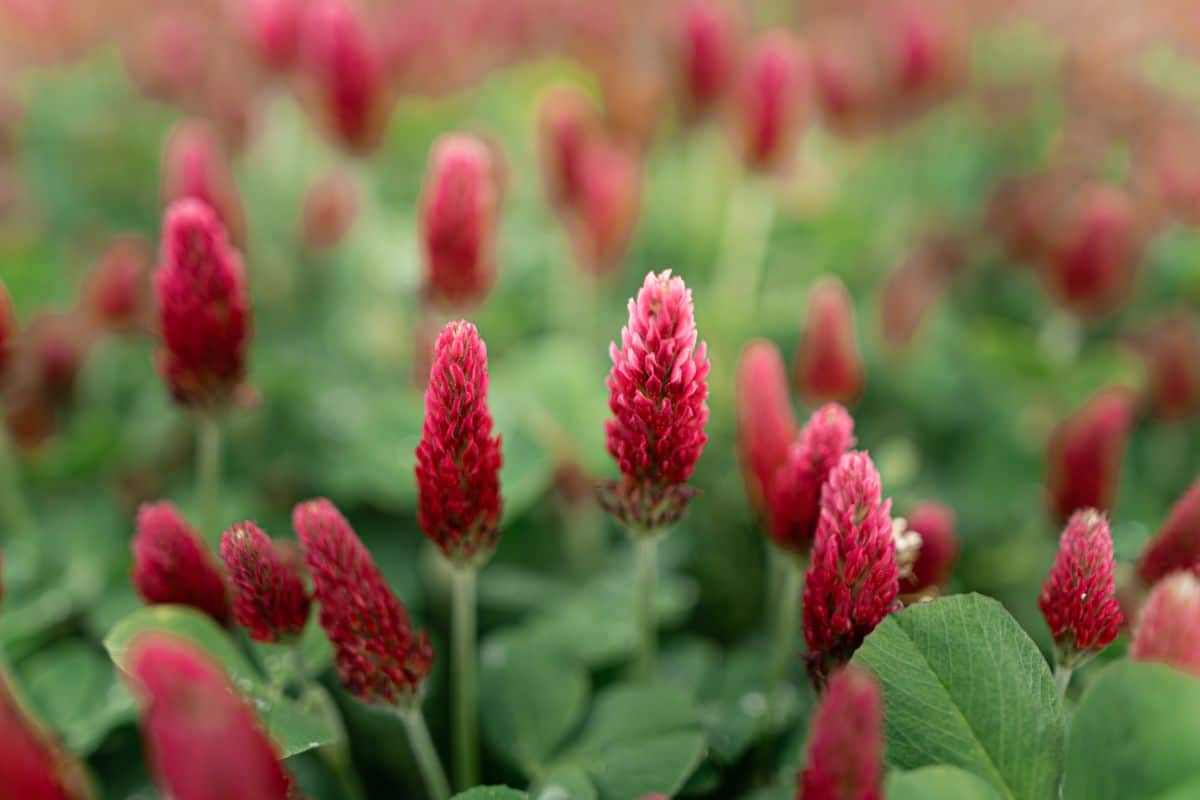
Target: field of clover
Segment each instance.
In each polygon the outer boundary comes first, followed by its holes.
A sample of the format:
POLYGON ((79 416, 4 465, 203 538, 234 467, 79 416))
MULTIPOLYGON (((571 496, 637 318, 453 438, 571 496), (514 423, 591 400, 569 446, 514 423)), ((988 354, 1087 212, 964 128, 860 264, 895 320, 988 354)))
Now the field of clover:
POLYGON ((0 800, 1195 800, 1200 797, 1200 90, 1200 15, 1173 0, 1112 4, 1081 0, 607 0, 0 0, 0 800))

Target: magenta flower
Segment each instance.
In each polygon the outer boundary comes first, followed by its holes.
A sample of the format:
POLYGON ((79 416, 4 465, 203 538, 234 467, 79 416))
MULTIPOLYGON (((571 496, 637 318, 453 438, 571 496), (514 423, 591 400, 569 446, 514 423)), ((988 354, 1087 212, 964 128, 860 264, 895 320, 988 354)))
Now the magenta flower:
POLYGON ((865 668, 850 665, 833 676, 811 722, 806 765, 798 777, 798 798, 805 800, 883 800, 883 711, 881 690, 874 676, 865 668))
POLYGON ((954 512, 946 506, 936 501, 925 501, 913 507, 906 518, 908 530, 916 532, 920 536, 921 544, 910 576, 901 581, 901 590, 906 595, 925 595, 934 593, 946 584, 959 554, 960 545, 956 532, 956 520, 954 512))
POLYGON ((233 526, 222 535, 220 552, 232 585, 234 619, 257 641, 268 643, 293 640, 301 634, 308 620, 311 598, 297 564, 285 558, 267 534, 251 522, 245 522, 233 526))
POLYGON ((851 406, 862 393, 865 380, 864 369, 855 334, 854 311, 851 299, 843 284, 833 276, 819 279, 811 291, 806 313, 804 332, 795 360, 795 377, 797 390, 809 403, 837 402, 851 406))
POLYGON ((225 579, 200 536, 170 501, 143 504, 138 511, 135 536, 132 541, 133 563, 131 577, 134 587, 147 604, 178 604, 193 607, 207 614, 220 624, 227 624, 230 618, 229 600, 225 579))
POLYGON ((302 0, 248 0, 242 6, 239 20, 244 36, 266 66, 279 71, 284 71, 290 68, 295 60, 297 51, 304 5, 302 0))
POLYGON ((1108 387, 1095 393, 1081 409, 1060 424, 1051 437, 1048 447, 1047 493, 1050 510, 1056 520, 1065 521, 1074 511, 1084 508, 1094 508, 1103 511, 1111 510, 1116 494, 1122 459, 1135 411, 1133 394, 1122 387, 1108 387))
POLYGON ((16 350, 16 345, 18 334, 18 327, 10 294, 4 282, 0 280, 0 377, 3 377, 12 363, 16 350))
POLYGON ((176 125, 169 136, 163 155, 162 202, 164 207, 168 207, 180 200, 190 198, 201 201, 215 212, 235 244, 242 245, 245 240, 245 214, 239 192, 218 135, 208 122, 197 120, 186 120, 176 125))
POLYGON ((735 397, 737 416, 737 448, 747 496, 753 509, 761 515, 768 516, 768 496, 777 471, 787 459, 789 445, 796 436, 797 424, 791 403, 785 365, 778 348, 769 341, 759 339, 746 343, 738 363, 735 380, 735 397))
POLYGON ((115 238, 104 251, 88 276, 83 293, 87 311, 95 322, 107 329, 118 331, 130 330, 145 323, 149 308, 149 274, 152 258, 149 245, 138 235, 129 235, 115 238))
POLYGON ((606 139, 594 138, 583 148, 576 166, 577 180, 575 203, 568 220, 577 258, 587 272, 600 276, 612 274, 622 262, 637 224, 641 201, 642 169, 640 158, 634 150, 606 139))
POLYGON ((606 422, 607 447, 620 469, 623 478, 601 487, 601 502, 630 531, 651 532, 678 523, 693 492, 686 486, 707 440, 704 429, 708 420, 707 377, 710 367, 704 342, 698 344, 691 291, 669 271, 648 274, 636 299, 629 302, 629 321, 622 331, 620 345, 609 345, 613 365, 607 381, 613 417, 606 422))
POLYGON ((681 100, 685 115, 696 118, 713 111, 723 99, 732 82, 739 57, 740 37, 738 22, 729 5, 711 0, 690 0, 682 5, 677 22, 676 43, 681 100))
POLYGON ((1148 403, 1156 416, 1165 420, 1182 420, 1195 416, 1200 409, 1200 330, 1193 315, 1181 312, 1168 315, 1160 320, 1148 331, 1139 348, 1144 362, 1147 379, 1146 391, 1148 403))
POLYGON ((1200 677, 1200 581, 1194 573, 1179 572, 1171 575, 1156 584, 1142 608, 1130 650, 1130 657, 1139 661, 1161 662, 1200 677))
POLYGON ((1113 546, 1108 522, 1102 514, 1092 509, 1083 509, 1072 514, 1063 532, 1057 557, 1039 598, 1039 606, 1056 643, 1057 658, 1064 667, 1072 668, 1104 649, 1116 638, 1124 618, 1116 597, 1114 574, 1113 546))
POLYGON ((84 772, 75 760, 26 713, 4 674, 0 674, 0 800, 87 800, 91 795, 84 772))
POLYGON ((760 34, 753 43, 743 63, 742 71, 734 100, 738 138, 743 159, 752 170, 769 171, 783 166, 791 157, 804 121, 808 90, 807 66, 800 47, 790 34, 780 29, 773 29, 760 34))
POLYGON ((1138 562, 1138 573, 1145 585, 1151 586, 1175 571, 1196 571, 1200 576, 1200 479, 1196 479, 1173 505, 1165 521, 1157 533, 1145 546, 1138 562))
POLYGON ((1067 232, 1050 255, 1042 273, 1049 290, 1065 308, 1082 315, 1099 315, 1112 311, 1127 297, 1135 276, 1141 248, 1135 210, 1128 196, 1119 189, 1109 186, 1092 186, 1077 199, 1067 232))
POLYGON ((493 435, 493 422, 487 403, 488 378, 486 346, 472 323, 458 320, 447 325, 437 339, 432 370, 425 398, 425 418, 421 442, 416 451, 416 474, 419 496, 418 520, 421 527, 446 557, 460 564, 485 560, 495 548, 502 505, 499 489, 499 472, 502 462, 499 435, 493 435))
POLYGON ((572 84, 562 84, 547 90, 540 100, 538 120, 538 145, 543 181, 550 204, 558 210, 563 211, 574 208, 580 195, 582 182, 581 162, 588 145, 597 132, 600 124, 594 104, 583 90, 572 84))

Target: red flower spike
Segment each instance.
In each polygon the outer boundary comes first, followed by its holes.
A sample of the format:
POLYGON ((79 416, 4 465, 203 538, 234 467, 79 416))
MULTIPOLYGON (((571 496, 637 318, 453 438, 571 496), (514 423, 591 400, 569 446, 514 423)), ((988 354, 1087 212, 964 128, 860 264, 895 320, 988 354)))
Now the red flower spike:
POLYGON ((770 534, 777 545, 794 553, 806 554, 811 548, 820 516, 822 490, 831 472, 854 443, 853 420, 843 407, 831 402, 814 412, 788 449, 785 463, 778 468, 773 477, 769 497, 771 523, 770 534))
POLYGON ((200 536, 169 500, 142 505, 138 511, 135 536, 132 541, 133 561, 131 580, 139 595, 148 604, 180 604, 199 609, 224 626, 230 619, 230 608, 225 580, 200 536))
POLYGON ((425 417, 421 441, 416 450, 416 475, 419 497, 418 521, 428 538, 436 544, 445 557, 457 563, 477 563, 488 558, 496 546, 501 508, 498 473, 502 463, 499 436, 492 435, 493 423, 487 403, 488 380, 486 347, 474 325, 463 320, 449 323, 440 334, 434 347, 434 361, 425 398, 425 417))
POLYGON ((4 282, 0 280, 0 379, 4 376, 13 361, 18 335, 18 327, 11 297, 4 282))
POLYGON ((874 676, 865 668, 850 665, 833 676, 811 722, 806 765, 798 777, 798 799, 809 800, 883 800, 883 715, 882 692, 874 676))
POLYGON ((305 196, 302 215, 303 238, 306 248, 316 251, 327 250, 337 247, 351 230, 358 215, 359 207, 359 194, 353 178, 345 172, 330 172, 313 183, 305 196))
POLYGON ((781 30, 768 30, 755 40, 745 60, 734 101, 736 125, 743 159, 750 168, 759 171, 770 171, 783 166, 790 159, 804 120, 808 91, 808 69, 799 46, 788 33, 781 30))
POLYGON ((1102 511, 1110 510, 1115 499, 1123 454, 1135 411, 1134 398, 1128 390, 1120 387, 1108 387, 1094 394, 1081 409, 1060 424, 1051 437, 1047 452, 1048 466, 1047 487, 1050 512, 1057 521, 1065 521, 1076 509, 1095 508, 1102 511))
POLYGON ((293 640, 301 634, 308 619, 311 598, 297 564, 289 561, 276 548, 269 536, 250 521, 232 526, 222 535, 220 553, 232 586, 234 618, 256 641, 270 643, 293 640))
POLYGON ((421 200, 420 227, 425 269, 426 294, 429 300, 438 306, 463 307, 479 302, 492 284, 495 275, 494 252, 498 198, 491 152, 485 143, 473 135, 451 134, 440 138, 433 146, 421 200))
POLYGON ((690 0, 680 9, 676 42, 681 102, 686 116, 695 119, 713 111, 723 98, 732 81, 738 58, 739 40, 738 26, 730 7, 713 0, 690 0))
POLYGON ((85 776, 77 763, 30 718, 17 699, 5 676, 0 673, 0 800, 85 800, 90 797, 85 776))
POLYGON ((1173 505, 1163 525, 1152 539, 1145 545, 1137 566, 1139 576, 1146 586, 1152 586, 1173 572, 1180 571, 1196 571, 1200 577, 1200 479, 1197 479, 1173 505))
POLYGON ((861 395, 865 381, 863 364, 858 349, 854 323, 854 311, 851 299, 843 284, 835 278, 827 277, 818 281, 811 291, 808 304, 803 338, 796 356, 795 373, 797 391, 811 403, 836 402, 851 406, 861 395))
POLYGON ((116 237, 105 250, 89 275, 83 291, 89 315, 102 326, 110 330, 123 331, 137 327, 143 323, 149 308, 149 276, 151 261, 150 245, 138 235, 116 237))
POLYGON ((621 265, 638 220, 641 200, 642 170, 639 156, 629 148, 604 140, 594 140, 585 147, 578 164, 578 187, 571 227, 577 257, 587 272, 599 276, 611 274, 621 265))
POLYGON ((682 516, 693 491, 687 485, 707 439, 704 429, 709 417, 707 377, 710 368, 705 342, 698 343, 691 290, 669 271, 648 274, 635 300, 629 302, 629 319, 621 334, 621 344, 609 345, 613 365, 606 382, 611 394, 609 404, 613 417, 606 422, 607 449, 619 466, 623 478, 600 487, 600 501, 630 532, 649 533, 674 525, 682 516))
POLYGON ((956 516, 950 508, 936 501, 925 501, 913 507, 906 518, 908 529, 920 535, 921 543, 911 574, 901 582, 901 591, 908 595, 933 594, 947 583, 959 554, 960 545, 956 532, 956 516))
POLYGON ((1057 657, 1064 666, 1073 667, 1107 647, 1116 637, 1123 622, 1123 616, 1116 597, 1114 574, 1113 546, 1108 522, 1102 514, 1092 509, 1084 509, 1073 513, 1063 532, 1057 557, 1039 598, 1039 606, 1056 643, 1057 657))
POLYGON ((365 703, 398 705, 412 701, 432 666, 434 655, 426 632, 413 632, 404 606, 396 598, 368 552, 339 511, 326 499, 314 499, 295 506, 292 523, 299 537, 320 607, 319 621, 334 646, 338 676, 347 690, 365 703))
POLYGON ((1113 187, 1093 187, 1077 200, 1074 216, 1063 239, 1054 250, 1043 270, 1043 276, 1049 290, 1065 308, 1080 315, 1095 316, 1112 311, 1127 297, 1136 271, 1140 246, 1133 206, 1125 193, 1113 187))
POLYGON ((1193 417, 1200 409, 1200 329, 1191 315, 1180 313, 1163 318, 1147 333, 1140 348, 1147 376, 1146 392, 1149 406, 1157 417, 1167 420, 1178 420, 1193 417))
POLYGON ((245 215, 240 195, 216 131, 205 121, 189 120, 177 124, 168 138, 163 157, 162 206, 167 207, 182 199, 191 198, 204 202, 217 214, 233 242, 239 245, 245 241, 245 215))
POLYGON ((167 211, 161 246, 161 263, 155 275, 159 327, 162 343, 158 368, 174 399, 182 405, 195 408, 219 408, 228 405, 245 376, 246 353, 251 333, 251 309, 241 257, 230 245, 224 229, 213 210, 198 200, 186 199, 173 204, 167 211))
POLYGON ((32 358, 33 384, 39 397, 54 405, 62 404, 71 397, 79 374, 85 362, 90 343, 90 332, 80 317, 71 312, 41 312, 31 319, 24 336, 24 341, 32 358))
POLYGON ((735 380, 735 395, 737 415, 737 447, 747 496, 753 509, 760 515, 768 515, 768 495, 776 472, 787 459, 789 443, 796 437, 797 424, 791 403, 786 368, 778 348, 769 341, 758 339, 745 344, 739 360, 735 380))
POLYGON ((160 789, 176 800, 223 800, 234 797, 244 800, 288 800, 293 782, 283 766, 275 744, 263 730, 253 710, 238 693, 219 666, 191 643, 164 633, 147 633, 134 640, 129 664, 133 687, 142 704, 141 726, 151 770, 160 789))
POLYGON ((821 510, 812 550, 812 564, 806 574, 803 596, 803 629, 808 646, 807 667, 815 686, 821 686, 836 667, 845 664, 867 635, 897 606, 898 578, 890 513, 891 501, 882 499, 879 475, 867 453, 856 451, 845 454, 831 472, 821 494, 821 510))
POLYGON ((582 177, 581 164, 585 150, 599 128, 599 121, 594 104, 584 91, 572 84, 563 84, 549 89, 540 100, 538 120, 538 145, 543 181, 550 204, 561 211, 574 208, 581 193, 582 177))
POLYGON ((1200 581, 1194 573, 1180 572, 1171 575, 1156 584, 1143 606, 1135 631, 1129 655, 1132 659, 1140 661, 1161 662, 1200 677, 1200 581))

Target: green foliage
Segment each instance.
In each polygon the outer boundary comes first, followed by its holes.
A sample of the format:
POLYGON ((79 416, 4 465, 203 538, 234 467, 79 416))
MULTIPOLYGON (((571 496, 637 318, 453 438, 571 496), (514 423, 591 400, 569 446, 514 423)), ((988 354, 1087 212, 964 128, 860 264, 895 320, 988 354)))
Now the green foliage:
POLYGON ((961 768, 945 765, 923 767, 909 772, 897 772, 888 777, 886 785, 886 796, 891 800, 1000 800, 1003 796, 988 782, 961 768))

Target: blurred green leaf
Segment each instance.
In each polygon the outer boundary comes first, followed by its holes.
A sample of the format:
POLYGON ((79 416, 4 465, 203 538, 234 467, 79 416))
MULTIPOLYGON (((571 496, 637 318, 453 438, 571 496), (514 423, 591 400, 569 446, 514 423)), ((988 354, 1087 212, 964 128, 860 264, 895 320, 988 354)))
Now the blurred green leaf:
POLYGON ((888 777, 886 784, 886 797, 890 800, 1001 800, 1002 796, 992 785, 972 773, 954 766, 943 765, 924 767, 913 771, 894 773, 888 777))
POLYGON ((526 793, 502 786, 479 786, 453 796, 452 800, 529 800, 526 793))

